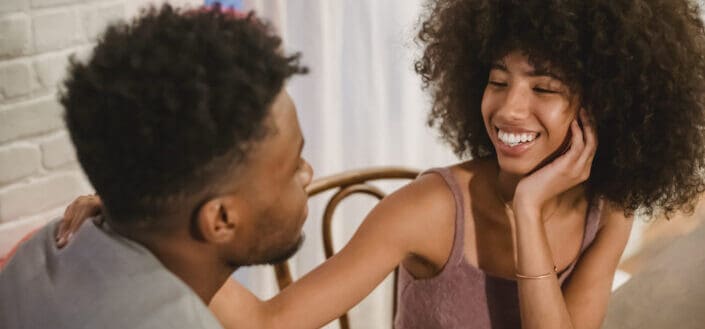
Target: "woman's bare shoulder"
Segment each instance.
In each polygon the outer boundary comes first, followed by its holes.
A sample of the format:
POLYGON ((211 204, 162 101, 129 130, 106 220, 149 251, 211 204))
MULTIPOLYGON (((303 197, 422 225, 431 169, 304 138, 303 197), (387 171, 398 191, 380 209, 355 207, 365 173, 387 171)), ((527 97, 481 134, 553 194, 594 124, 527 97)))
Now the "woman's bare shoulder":
POLYGON ((452 212, 454 205, 453 198, 453 194, 448 184, 442 175, 429 171, 424 173, 411 182, 388 196, 381 202, 380 206, 406 215, 414 218, 419 217, 427 217, 427 215, 443 215, 441 214, 452 212))
POLYGON ((476 177, 480 177, 487 174, 492 168, 491 160, 479 159, 463 162, 443 168, 428 170, 413 181, 388 196, 383 202, 384 206, 409 214, 415 217, 446 217, 454 218, 456 207, 455 198, 466 194, 468 182, 476 177), (454 195, 452 185, 457 187, 456 193, 460 195, 454 195), (441 172, 446 172, 445 177, 441 172))
POLYGON ((599 218, 599 227, 600 231, 607 227, 615 227, 630 230, 634 219, 633 215, 627 215, 625 211, 622 207, 607 200, 602 200, 598 201, 601 203, 599 218))

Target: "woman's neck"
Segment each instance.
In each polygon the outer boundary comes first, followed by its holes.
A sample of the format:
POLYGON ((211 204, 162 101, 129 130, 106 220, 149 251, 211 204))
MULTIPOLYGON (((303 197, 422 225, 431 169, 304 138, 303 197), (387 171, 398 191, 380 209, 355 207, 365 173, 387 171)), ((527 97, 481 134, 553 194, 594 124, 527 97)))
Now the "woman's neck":
MULTIPOLYGON (((500 202, 504 203, 505 208, 512 210, 514 205, 512 204, 517 186, 521 180, 526 176, 522 175, 518 175, 505 172, 497 165, 495 185, 498 197, 500 202)), ((546 222, 563 206, 569 203, 564 203, 563 200, 572 195, 580 189, 582 189, 582 185, 578 185, 546 201, 542 206, 542 221, 546 222)))
POLYGON ((517 186, 520 181, 524 176, 511 174, 504 172, 499 168, 497 168, 496 181, 496 188, 500 197, 500 201, 504 202, 506 205, 511 206, 517 186))

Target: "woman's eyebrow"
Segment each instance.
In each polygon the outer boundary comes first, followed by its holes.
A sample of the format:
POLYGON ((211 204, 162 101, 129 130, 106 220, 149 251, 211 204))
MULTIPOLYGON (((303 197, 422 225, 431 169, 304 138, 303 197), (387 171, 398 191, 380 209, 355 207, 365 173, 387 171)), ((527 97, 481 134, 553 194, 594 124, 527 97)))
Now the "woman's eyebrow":
MULTIPOLYGON (((524 71, 523 74, 530 76, 547 76, 555 78, 560 80, 560 77, 547 68, 543 67, 538 67, 540 68, 535 68, 531 70, 524 71)), ((490 65, 491 69, 495 69, 503 71, 510 72, 509 71, 505 64, 501 62, 495 62, 490 65)))
MULTIPOLYGON (((521 73, 531 77, 549 77, 563 82, 563 79, 557 74, 553 72, 546 67, 539 67, 521 73)), ((506 64, 500 61, 494 62, 490 65, 491 70, 499 70, 505 72, 509 72, 509 70, 506 65, 506 64)))
POLYGON ((535 77, 540 76, 546 76, 560 81, 564 80, 559 76, 546 68, 536 68, 533 70, 525 73, 529 76, 535 77))
POLYGON ((491 64, 491 69, 495 69, 503 71, 508 72, 508 70, 505 64, 501 62, 494 62, 492 63, 491 64))

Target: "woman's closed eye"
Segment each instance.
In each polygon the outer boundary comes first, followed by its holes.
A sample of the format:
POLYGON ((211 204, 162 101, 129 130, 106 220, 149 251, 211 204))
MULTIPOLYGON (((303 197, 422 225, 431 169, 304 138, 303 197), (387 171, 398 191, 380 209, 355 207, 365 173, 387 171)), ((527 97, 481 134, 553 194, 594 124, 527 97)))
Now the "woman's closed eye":
POLYGON ((506 87, 509 85, 505 82, 504 82, 496 80, 490 80, 489 79, 488 84, 496 87, 506 87))
POLYGON ((556 94, 561 92, 560 91, 549 88, 543 87, 537 87, 539 86, 535 87, 534 86, 533 90, 538 93, 552 94, 556 94))

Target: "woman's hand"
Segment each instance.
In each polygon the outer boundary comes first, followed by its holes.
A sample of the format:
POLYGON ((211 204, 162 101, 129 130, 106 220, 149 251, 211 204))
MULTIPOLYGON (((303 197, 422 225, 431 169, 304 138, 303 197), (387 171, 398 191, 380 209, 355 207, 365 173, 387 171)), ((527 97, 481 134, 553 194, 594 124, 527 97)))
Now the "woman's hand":
POLYGON ((69 241, 71 237, 78 229, 85 220, 91 217, 98 216, 101 212, 102 202, 99 196, 95 195, 88 195, 84 196, 80 196, 71 203, 66 209, 56 234, 57 247, 60 248, 64 247, 69 241))
POLYGON ((581 109, 579 113, 579 118, 572 121, 570 129, 572 135, 569 148, 566 152, 536 171, 521 180, 516 189, 513 202, 514 210, 520 209, 541 212, 545 202, 556 196, 585 181, 589 177, 593 159, 597 148, 596 134, 585 110, 581 109), (582 129, 577 121, 579 120, 582 125, 582 129))

